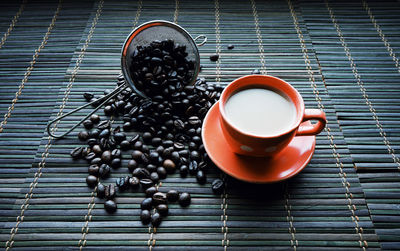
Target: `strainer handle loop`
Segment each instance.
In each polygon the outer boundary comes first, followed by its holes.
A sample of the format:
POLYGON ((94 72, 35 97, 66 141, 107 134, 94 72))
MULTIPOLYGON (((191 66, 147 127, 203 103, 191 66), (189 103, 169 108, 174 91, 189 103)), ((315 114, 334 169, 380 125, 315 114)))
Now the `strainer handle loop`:
POLYGON ((76 128, 84 121, 87 119, 105 104, 111 99, 127 88, 129 86, 126 84, 122 84, 124 85, 119 86, 113 90, 113 91, 101 98, 93 101, 87 104, 81 106, 63 115, 58 117, 53 120, 47 125, 47 129, 48 135, 52 137, 57 139, 61 138, 65 136, 71 132, 76 128), (60 120, 86 107, 96 103, 100 102, 103 101, 102 103, 96 106, 93 110, 77 123, 74 125, 67 131, 59 135, 52 134, 51 129, 50 130, 51 125, 60 120))
POLYGON ((203 39, 204 40, 199 43, 197 43, 195 44, 199 47, 204 45, 207 41, 207 37, 204 35, 200 35, 193 39, 195 42, 199 39, 203 39))

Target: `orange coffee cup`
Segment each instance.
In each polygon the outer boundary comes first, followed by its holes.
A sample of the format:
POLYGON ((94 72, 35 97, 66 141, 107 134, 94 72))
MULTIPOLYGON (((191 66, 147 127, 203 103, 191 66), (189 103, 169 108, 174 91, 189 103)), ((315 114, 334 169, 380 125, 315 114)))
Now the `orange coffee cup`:
POLYGON ((222 131, 230 147, 235 153, 243 155, 262 157, 274 155, 286 147, 295 136, 302 136, 315 135, 321 132, 324 128, 326 124, 326 117, 324 112, 318 109, 305 109, 303 98, 297 90, 285 81, 276 77, 265 75, 248 75, 235 80, 226 87, 222 93, 219 102, 220 119, 221 123, 222 131), (241 130, 228 121, 224 107, 230 96, 241 90, 250 88, 264 88, 284 94, 291 100, 295 107, 296 111, 296 116, 295 121, 290 128, 278 134, 269 136, 263 136, 257 135, 241 130), (317 124, 303 123, 309 120, 317 120, 317 124))

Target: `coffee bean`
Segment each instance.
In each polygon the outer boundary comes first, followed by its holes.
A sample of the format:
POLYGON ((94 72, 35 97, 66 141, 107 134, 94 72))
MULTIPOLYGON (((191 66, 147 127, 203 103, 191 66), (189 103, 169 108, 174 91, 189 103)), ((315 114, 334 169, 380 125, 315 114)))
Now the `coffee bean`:
POLYGON ((90 92, 85 92, 83 95, 84 98, 88 101, 89 101, 94 98, 94 94, 90 92))
POLYGON ((205 184, 207 180, 206 177, 205 172, 204 174, 203 170, 198 170, 196 174, 196 178, 198 183, 201 184, 205 184))
POLYGON ((150 175, 150 179, 155 183, 157 183, 159 180, 160 179, 158 173, 156 172, 152 172, 150 175))
POLYGON ((152 139, 152 134, 149 132, 144 132, 142 136, 144 142, 149 143, 152 139))
POLYGON ((156 148, 156 152, 160 155, 158 156, 162 155, 165 149, 163 146, 159 146, 156 148))
POLYGON ((126 134, 122 132, 119 132, 114 134, 114 138, 117 143, 121 143, 122 141, 126 139, 126 134))
POLYGON ((101 156, 101 158, 103 162, 108 163, 111 161, 111 152, 108 150, 107 150, 103 152, 101 156))
POLYGON ((88 161, 92 161, 96 156, 96 154, 92 152, 91 152, 89 153, 85 156, 86 161, 87 160, 88 161))
POLYGON ((192 151, 190 154, 190 156, 192 160, 196 160, 196 161, 200 160, 200 153, 197 151, 192 151))
POLYGON ((230 50, 232 50, 234 47, 234 45, 232 44, 230 44, 226 47, 230 50))
POLYGON ((185 125, 183 121, 179 119, 178 119, 174 121, 174 125, 177 130, 183 130, 185 129, 185 125))
POLYGON ((89 137, 92 138, 96 138, 96 140, 99 136, 100 132, 100 130, 95 128, 93 130, 92 128, 89 132, 89 137))
POLYGON ((188 166, 186 165, 181 165, 180 168, 180 176, 183 178, 187 177, 189 170, 188 166))
POLYGON ((158 152, 154 151, 152 151, 149 155, 150 162, 153 163, 158 164, 158 161, 160 156, 158 152))
POLYGON ((108 200, 104 202, 104 206, 105 210, 109 213, 114 213, 117 209, 117 204, 112 200, 108 200))
POLYGON ((185 157, 189 157, 190 153, 189 151, 185 149, 186 150, 181 150, 177 153, 179 153, 179 156, 185 157))
POLYGON ((97 197, 100 198, 104 198, 105 196, 105 187, 102 183, 98 183, 97 188, 97 197))
MULTIPOLYGON (((137 161, 137 162, 141 160, 141 156, 144 154, 142 152, 138 150, 134 150, 131 154, 132 158, 137 161)), ((138 142, 140 142, 139 140, 138 142)))
POLYGON ((189 163, 188 170, 191 175, 193 175, 197 172, 198 166, 198 165, 197 161, 192 161, 189 163))
POLYGON ((114 110, 113 106, 110 105, 106 105, 108 106, 105 106, 103 110, 105 115, 107 116, 111 116, 114 112, 114 110))
POLYGON ((154 213, 151 217, 151 222, 153 226, 154 227, 158 227, 161 223, 162 219, 160 214, 156 212, 157 213, 154 213))
POLYGON ((109 166, 106 164, 102 164, 99 168, 99 177, 104 178, 108 177, 110 173, 110 166, 109 166))
POLYGON ((116 184, 120 190, 121 191, 122 191, 126 190, 129 186, 129 181, 130 177, 128 176, 124 177, 121 177, 116 180, 116 184))
POLYGON ((97 157, 93 159, 92 159, 90 163, 92 165, 100 165, 102 163, 101 158, 97 157))
POLYGON ((143 224, 147 224, 150 223, 151 219, 151 214, 149 210, 142 210, 140 216, 141 221, 143 224))
POLYGON ((185 145, 184 144, 179 142, 175 142, 173 145, 175 150, 177 151, 184 150, 185 149, 185 145))
POLYGON ((166 159, 163 163, 163 167, 167 170, 168 173, 174 173, 176 168, 176 167, 175 163, 171 160, 170 159, 166 159))
POLYGON ((111 125, 109 120, 105 120, 105 121, 100 122, 97 127, 97 129, 102 130, 106 129, 110 129, 111 125))
POLYGON ((158 137, 156 137, 151 140, 151 144, 156 147, 157 146, 161 145, 162 141, 162 139, 158 137))
POLYGON ((169 190, 166 195, 168 201, 171 202, 175 202, 179 199, 179 195, 178 191, 174 190, 169 190))
POLYGON ((153 204, 153 200, 152 197, 148 197, 150 198, 145 198, 141 203, 141 209, 144 210, 151 210, 153 204))
POLYGON ((132 189, 136 189, 138 188, 140 184, 140 180, 136 177, 130 177, 129 180, 129 185, 132 189))
POLYGON ((180 156, 178 152, 175 151, 171 153, 171 159, 175 162, 179 162, 180 160, 180 156))
POLYGON ((121 149, 124 150, 129 150, 131 147, 131 145, 129 141, 125 140, 123 140, 120 144, 121 149))
POLYGON ((95 145, 92 147, 92 151, 97 155, 101 155, 103 152, 100 146, 99 145, 95 145))
POLYGON ((139 139, 139 135, 137 134, 133 136, 129 141, 129 143, 133 146, 135 142, 139 139))
POLYGON ((92 175, 97 176, 99 172, 99 166, 95 164, 96 165, 90 165, 88 169, 88 173, 92 175))
POLYGON ((184 192, 179 195, 179 199, 178 200, 179 204, 183 207, 185 207, 189 205, 190 205, 191 201, 191 197, 189 193, 184 192))
POLYGON ((141 178, 140 183, 144 190, 145 189, 149 187, 154 185, 154 182, 150 179, 142 179, 141 178))
POLYGON ((160 179, 165 179, 167 176, 167 170, 163 167, 158 167, 157 170, 157 174, 158 174, 160 179))
POLYGON ((158 189, 154 186, 150 187, 145 190, 146 197, 152 197, 157 191, 158 193, 158 189))
POLYGON ((96 114, 92 114, 89 119, 91 120, 93 124, 98 124, 100 121, 100 116, 96 114))
POLYGON ((141 179, 144 178, 142 179, 146 178, 150 178, 150 174, 149 171, 144 168, 140 167, 137 168, 133 170, 132 175, 137 177, 141 179))
POLYGON ((211 59, 209 60, 215 62, 219 59, 219 55, 218 54, 214 54, 209 57, 211 59))
POLYGON ((140 162, 146 165, 150 163, 149 156, 147 153, 144 153, 141 155, 140 162))
POLYGON ((153 164, 148 164, 146 167, 147 170, 151 173, 151 172, 155 172, 157 170, 157 166, 153 164))
POLYGON ((106 199, 110 200, 114 198, 115 198, 116 192, 114 184, 108 184, 110 185, 106 186, 105 191, 105 195, 106 199))
POLYGON ((201 125, 201 120, 196 116, 191 116, 193 117, 189 117, 188 120, 189 124, 193 126, 197 126, 201 125))
POLYGON ((224 182, 220 179, 215 179, 212 183, 212 189, 215 194, 221 194, 223 192, 224 188, 224 182))
POLYGON ((192 150, 197 150, 198 148, 197 144, 193 142, 189 142, 188 146, 190 151, 191 150, 194 151, 192 150))
POLYGON ((261 74, 260 70, 258 69, 256 69, 252 71, 252 74, 261 74))
POLYGON ((106 128, 102 130, 99 135, 99 138, 108 138, 110 134, 110 130, 107 128, 106 128))
POLYGON ((84 141, 88 139, 89 137, 89 133, 86 131, 82 131, 78 133, 78 138, 82 141, 84 141))
POLYGON ((87 185, 92 188, 95 187, 98 182, 97 177, 93 175, 89 175, 88 177, 87 175, 86 181, 87 185))
POLYGON ((82 153, 83 147, 77 147, 71 151, 70 154, 72 158, 77 159, 81 158, 82 157, 82 153))
POLYGON ((138 163, 133 159, 131 159, 128 161, 128 165, 127 165, 129 170, 130 170, 132 173, 134 169, 138 167, 138 163))
POLYGON ((167 216, 168 214, 168 206, 165 204, 160 204, 156 206, 156 209, 158 213, 162 216, 167 216))
POLYGON ((143 145, 144 144, 140 141, 136 141, 133 146, 133 149, 137 150, 141 150, 143 145))

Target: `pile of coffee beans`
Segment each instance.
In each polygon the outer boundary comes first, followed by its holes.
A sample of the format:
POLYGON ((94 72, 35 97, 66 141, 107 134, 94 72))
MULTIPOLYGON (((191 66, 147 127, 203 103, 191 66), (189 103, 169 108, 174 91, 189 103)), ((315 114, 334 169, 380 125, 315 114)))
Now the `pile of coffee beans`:
MULTIPOLYGON (((85 130, 78 133, 78 138, 87 143, 88 147, 78 147, 71 151, 71 156, 76 159, 81 158, 86 159, 89 164, 87 182, 89 187, 95 188, 98 197, 104 199, 104 207, 107 212, 112 213, 117 210, 117 205, 114 199, 118 193, 133 190, 142 191, 146 197, 141 204, 141 221, 145 224, 159 225, 164 217, 168 214, 168 203, 178 202, 182 207, 189 206, 191 201, 190 193, 171 190, 166 193, 159 191, 159 182, 171 174, 178 172, 181 177, 194 176, 199 184, 205 184, 207 180, 207 167, 213 165, 204 148, 201 137, 201 127, 205 116, 210 107, 217 101, 223 88, 218 85, 207 85, 205 79, 199 77, 193 86, 184 85, 192 72, 192 63, 186 59, 185 48, 176 44, 172 41, 153 41, 149 47, 138 47, 132 56, 137 59, 136 67, 132 72, 139 74, 143 84, 142 89, 151 99, 146 99, 127 89, 108 101, 103 109, 105 116, 123 119, 122 125, 113 126, 113 120, 108 118, 102 120, 96 113, 83 123, 85 130), (115 184, 103 184, 99 180, 107 180, 112 170, 122 167, 122 152, 129 152, 130 157, 127 163, 129 175, 117 179, 115 184), (127 131, 135 131, 133 135, 127 136, 127 131), (169 63, 169 58, 164 56, 172 57, 174 64, 169 63), (143 67, 139 71, 135 71, 139 66, 143 67), (160 74, 157 67, 161 67, 160 74), (161 73, 162 78, 158 79, 161 73)), ((224 183, 220 179, 216 179, 212 184, 212 190, 218 194, 223 192, 224 183)), ((99 98, 88 92, 83 95, 87 101, 93 101, 99 98)), ((125 78, 120 74, 117 82, 117 86, 125 84, 125 78)), ((105 90, 105 96, 113 90, 105 90)))
POLYGON ((135 81, 135 85, 138 90, 142 91, 148 96, 160 95, 166 97, 177 91, 181 91, 184 86, 185 85, 190 82, 194 75, 195 66, 195 62, 187 58, 186 46, 177 44, 171 39, 161 41, 156 40, 145 46, 138 46, 131 55, 132 60, 131 69, 131 75, 135 81))

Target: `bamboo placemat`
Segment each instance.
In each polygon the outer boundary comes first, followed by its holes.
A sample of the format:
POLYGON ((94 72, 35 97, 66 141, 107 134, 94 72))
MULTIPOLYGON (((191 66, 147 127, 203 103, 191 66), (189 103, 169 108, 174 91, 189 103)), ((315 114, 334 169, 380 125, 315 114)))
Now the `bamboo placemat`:
MULTIPOLYGON (((1 133, 0 220, 0 239, 3 246, 17 250, 92 249, 173 250, 321 250, 399 249, 398 192, 398 169, 389 163, 390 157, 360 91, 331 16, 324 2, 276 1, 117 1, 95 1, 62 3, 52 2, 27 2, 0 51, 1 73, 0 112, 6 114, 36 49, 40 46, 56 14, 55 24, 48 38, 1 133), (113 215, 106 214, 102 203, 86 185, 87 163, 83 161, 72 161, 69 155, 70 150, 81 145, 74 132, 71 137, 57 141, 49 140, 45 130, 46 123, 61 112, 66 112, 85 103, 82 95, 86 90, 99 94, 114 87, 116 76, 120 73, 119 60, 120 49, 126 35, 137 25, 156 18, 174 21, 186 28, 192 35, 205 34, 209 40, 200 50, 203 69, 200 74, 210 84, 225 84, 258 68, 264 73, 280 77, 294 85, 302 93, 307 107, 323 109, 327 113, 328 125, 325 131, 317 136, 317 145, 313 159, 303 172, 290 181, 273 185, 248 185, 226 177, 214 168, 209 168, 207 185, 201 186, 192 178, 181 179, 177 173, 162 182, 161 191, 174 187, 191 192, 193 201, 187 210, 171 204, 170 213, 158 229, 143 226, 139 219, 139 204, 143 197, 142 193, 123 193, 116 200, 120 209, 113 215), (227 178, 227 186, 222 196, 212 195, 210 184, 215 177, 227 178), (214 53, 220 54, 220 60, 214 64, 207 58, 214 53), (226 50, 227 44, 235 44, 234 50, 226 50)), ((372 61, 357 67, 376 111, 394 151, 398 148, 396 114, 398 110, 396 94, 399 79, 385 45, 361 2, 330 5, 350 50, 359 52, 351 55, 372 61), (358 33, 369 40, 374 38, 373 50, 361 42, 353 48, 358 33), (384 63, 373 67, 373 60, 384 63), (377 76, 385 81, 376 82, 377 76), (366 81, 362 71, 366 71, 366 81)), ((378 21, 394 52, 398 51, 398 2, 382 4, 368 3, 378 21)), ((0 9, 4 13, 0 28, 6 32, 23 2, 0 9)), ((63 131, 89 110, 85 110, 57 125, 57 132, 63 131)), ((115 182, 116 178, 127 173, 127 167, 115 170, 107 182, 115 182)), ((125 153, 124 167, 130 153, 125 153)))

